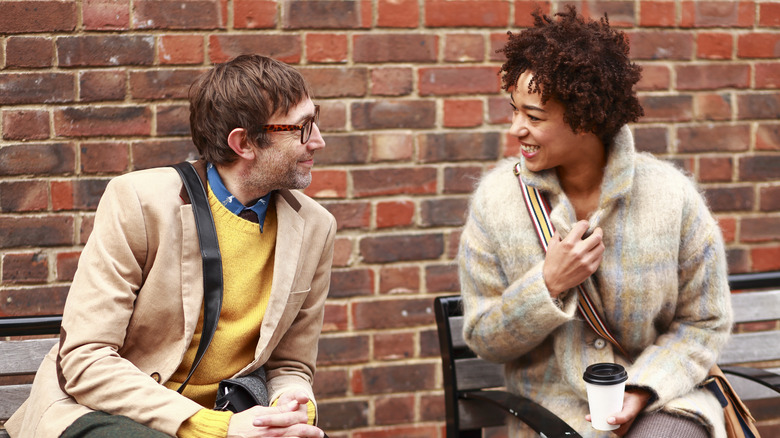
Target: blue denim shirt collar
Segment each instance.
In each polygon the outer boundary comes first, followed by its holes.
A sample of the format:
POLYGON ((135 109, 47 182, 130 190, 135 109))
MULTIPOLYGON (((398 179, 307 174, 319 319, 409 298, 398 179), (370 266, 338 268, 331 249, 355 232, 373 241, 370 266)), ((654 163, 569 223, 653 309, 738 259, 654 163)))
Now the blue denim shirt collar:
POLYGON ((266 215, 272 192, 270 192, 255 202, 254 205, 248 207, 243 205, 235 196, 231 194, 225 186, 216 168, 212 163, 207 163, 207 177, 209 185, 216 198, 230 211, 237 215, 246 209, 254 211, 257 215, 261 231, 262 233, 264 221, 266 215))

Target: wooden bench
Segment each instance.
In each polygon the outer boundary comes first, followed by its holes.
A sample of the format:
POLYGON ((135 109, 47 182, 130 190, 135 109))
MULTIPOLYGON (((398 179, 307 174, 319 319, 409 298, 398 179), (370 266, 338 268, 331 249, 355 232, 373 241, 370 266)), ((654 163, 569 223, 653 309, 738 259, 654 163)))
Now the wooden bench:
MULTIPOLYGON (((581 436, 548 411, 530 400, 507 393, 504 389, 503 365, 489 362, 477 357, 464 342, 462 334, 463 320, 461 296, 450 296, 435 298, 435 310, 442 361, 443 384, 445 393, 446 438, 481 438, 483 430, 505 425, 508 415, 513 415, 547 438, 560 437, 572 438, 581 436)), ((754 406, 774 414, 774 419, 780 419, 780 350, 780 330, 777 330, 780 317, 780 271, 765 273, 737 274, 729 276, 736 329, 718 361, 732 385, 760 421, 754 406)), ((777 430, 765 431, 759 421, 759 430, 765 436, 776 436, 777 430)))

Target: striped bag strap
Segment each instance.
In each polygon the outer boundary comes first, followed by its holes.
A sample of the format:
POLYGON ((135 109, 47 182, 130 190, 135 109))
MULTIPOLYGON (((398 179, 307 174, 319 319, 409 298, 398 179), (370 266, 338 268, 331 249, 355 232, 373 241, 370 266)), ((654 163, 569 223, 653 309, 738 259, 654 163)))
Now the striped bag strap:
MULTIPOLYGON (((521 163, 516 163, 514 170, 520 184, 525 202, 527 208, 540 242, 546 253, 549 243, 555 231, 552 223, 549 218, 550 208, 547 201, 539 190, 525 184, 520 176, 520 169, 521 163)), ((578 292, 578 309, 588 324, 597 334, 611 343, 627 358, 631 361, 631 357, 611 333, 605 324, 584 286, 581 284, 577 286, 578 292)))

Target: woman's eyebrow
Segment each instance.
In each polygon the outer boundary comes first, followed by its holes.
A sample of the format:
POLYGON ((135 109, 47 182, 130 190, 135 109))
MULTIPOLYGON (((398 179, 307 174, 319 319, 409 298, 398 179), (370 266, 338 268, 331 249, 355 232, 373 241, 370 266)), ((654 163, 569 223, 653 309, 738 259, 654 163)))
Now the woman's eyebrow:
POLYGON ((531 105, 526 104, 521 107, 524 109, 532 111, 537 111, 545 113, 546 111, 543 109, 539 107, 532 105, 531 105))

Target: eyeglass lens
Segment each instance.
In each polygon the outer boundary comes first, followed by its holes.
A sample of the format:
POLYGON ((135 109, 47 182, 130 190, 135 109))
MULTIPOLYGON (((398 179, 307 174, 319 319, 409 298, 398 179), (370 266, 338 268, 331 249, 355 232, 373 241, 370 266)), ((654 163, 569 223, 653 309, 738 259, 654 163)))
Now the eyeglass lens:
POLYGON ((315 108, 315 114, 313 118, 308 120, 304 125, 301 131, 301 139, 303 145, 308 142, 312 133, 314 123, 319 124, 319 104, 315 108))

